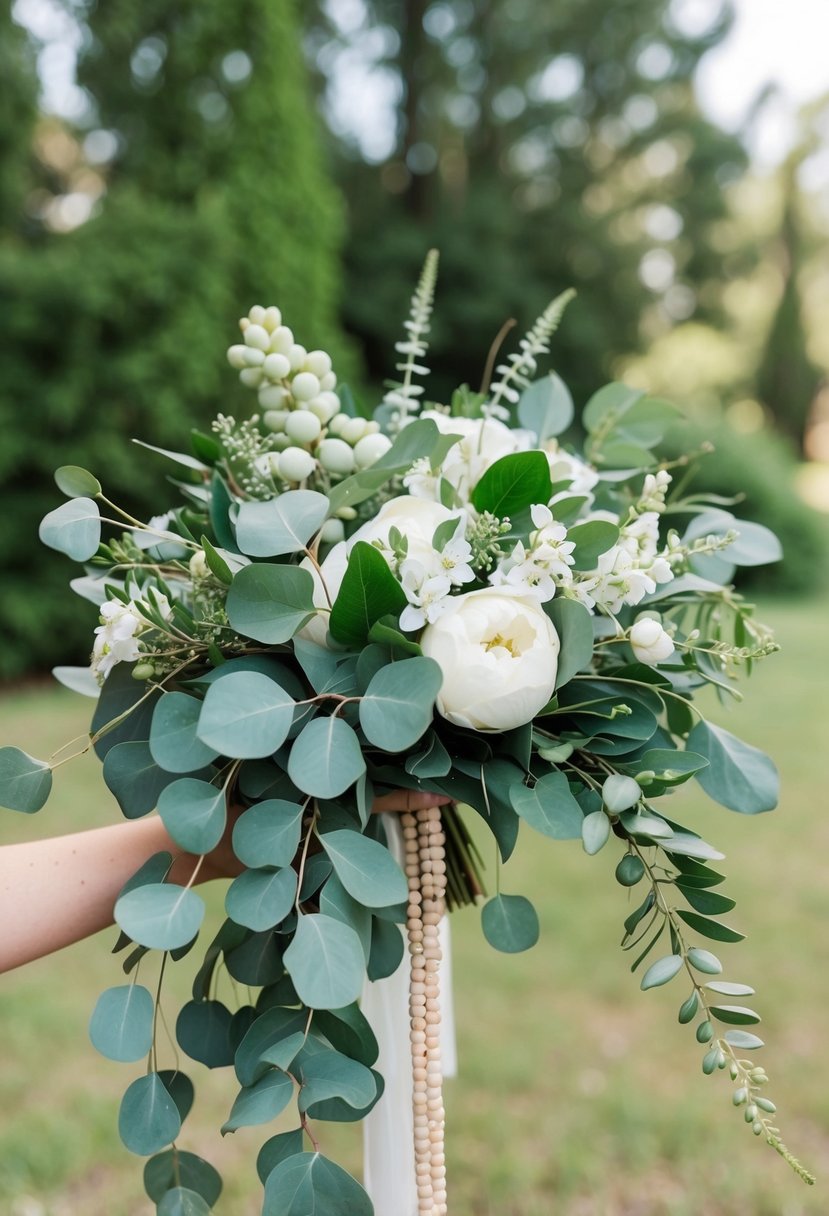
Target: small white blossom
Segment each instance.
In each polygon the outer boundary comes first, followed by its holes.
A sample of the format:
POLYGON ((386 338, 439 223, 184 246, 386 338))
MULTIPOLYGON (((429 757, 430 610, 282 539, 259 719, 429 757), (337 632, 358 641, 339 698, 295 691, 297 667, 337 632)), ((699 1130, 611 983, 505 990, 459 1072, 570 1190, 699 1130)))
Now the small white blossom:
POLYGON ((447 608, 452 584, 447 574, 435 574, 420 562, 415 559, 405 559, 400 565, 399 575, 402 587, 409 602, 400 617, 400 628, 407 632, 415 631, 438 619, 447 608))
POLYGON ((636 509, 641 512, 654 511, 660 513, 665 510, 665 498, 672 479, 671 475, 665 470, 660 470, 655 474, 646 473, 642 493, 636 509))
POLYGON ((640 662, 654 666, 668 659, 674 652, 675 648, 671 636, 665 629, 657 616, 643 616, 638 619, 630 629, 628 637, 635 656, 640 662))
POLYGON ((439 555, 438 564, 441 569, 449 578, 452 586, 460 586, 474 580, 475 574, 470 563, 472 556, 472 550, 470 545, 462 535, 457 534, 445 544, 439 555))
POLYGON ((415 461, 408 473, 403 477, 403 484, 411 496, 432 501, 439 501, 439 477, 432 472, 431 464, 428 458, 423 457, 415 461))

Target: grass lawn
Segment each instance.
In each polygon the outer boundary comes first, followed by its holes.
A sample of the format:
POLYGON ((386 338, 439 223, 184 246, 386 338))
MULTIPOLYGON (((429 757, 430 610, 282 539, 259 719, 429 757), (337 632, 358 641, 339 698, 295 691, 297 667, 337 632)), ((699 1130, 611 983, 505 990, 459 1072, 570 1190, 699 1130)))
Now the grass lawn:
MULTIPOLYGON (((753 677, 750 703, 716 715, 741 736, 774 753, 783 773, 783 799, 778 812, 750 820, 711 805, 697 788, 680 794, 689 823, 726 853, 727 891, 739 904, 728 920, 748 933, 748 941, 722 949, 727 978, 755 984, 767 1047, 761 1054, 786 1141, 818 1175, 818 1187, 809 1190, 745 1127, 724 1074, 704 1078, 693 1030, 676 1024, 676 1009, 685 992, 674 985, 642 994, 618 945, 630 897, 611 877, 618 854, 610 847, 591 860, 576 843, 556 844, 525 833, 502 878, 502 890, 528 894, 539 908, 543 937, 535 950, 520 956, 496 956, 483 940, 474 911, 454 919, 454 959, 461 1077, 447 1085, 451 1216, 815 1216, 829 1212, 829 1067, 826 1047, 829 818, 825 809, 829 754, 825 684, 829 655, 825 604, 769 604, 765 615, 777 629, 784 651, 763 663, 753 677)), ((0 1213, 4 1216, 147 1216, 153 1208, 142 1192, 140 1164, 117 1141, 116 1119, 119 1096, 141 1065, 117 1065, 97 1057, 85 1033, 97 992, 120 981, 120 961, 109 956, 113 931, 0 979, 0 1110, 0 1213)), ((199 1094, 180 1143, 217 1163, 227 1179, 217 1216, 255 1216, 261 1209, 253 1167, 256 1149, 272 1130, 248 1129, 222 1140, 217 1131, 235 1090, 231 1078, 187 1063, 199 1094)), ((96 760, 88 758, 60 769, 51 803, 35 818, 0 811, 0 843, 112 823, 120 813, 103 785, 96 760)), ((85 729, 90 703, 69 693, 38 688, 0 696, 0 738, 42 757, 85 729)), ((358 1171, 360 1134, 353 1127, 324 1129, 323 1149, 358 1171)), ((189 957, 173 969, 170 995, 186 992, 194 966, 189 957)), ((221 917, 222 890, 210 893, 213 917, 221 917)))

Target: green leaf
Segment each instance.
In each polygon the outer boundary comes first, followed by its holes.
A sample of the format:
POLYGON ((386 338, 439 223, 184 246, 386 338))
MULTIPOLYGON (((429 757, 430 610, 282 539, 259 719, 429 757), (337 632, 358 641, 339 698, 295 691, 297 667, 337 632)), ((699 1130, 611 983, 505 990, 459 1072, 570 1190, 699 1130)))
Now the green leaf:
POLYGON ((360 1185, 341 1168, 318 1153, 305 1152, 287 1158, 279 1163, 267 1178, 262 1216, 328 1216, 372 1216, 374 1209, 370 1200, 360 1185))
POLYGON ((217 758, 218 752, 197 737, 197 728, 202 708, 202 700, 181 692, 169 692, 163 694, 154 709, 151 726, 149 744, 152 757, 161 768, 170 773, 189 773, 203 768, 217 758))
POLYGON ((293 744, 288 763, 288 774, 292 782, 305 793, 317 798, 330 799, 339 797, 365 772, 366 766, 356 733, 343 719, 333 716, 315 718, 305 726, 293 744))
POLYGON ((352 929, 330 917, 320 914, 300 915, 295 935, 284 955, 284 964, 290 975, 301 1001, 310 1008, 337 1009, 354 1002, 360 994, 365 973, 365 962, 359 938, 352 929))
POLYGON ((585 851, 588 855, 594 855, 599 852, 608 840, 610 833, 610 821, 607 815, 603 810, 598 810, 585 816, 582 825, 582 838, 585 851))
POLYGON ((584 410, 582 418, 583 425, 591 434, 596 432, 601 428, 611 430, 620 419, 639 401, 645 396, 643 390, 635 389, 618 382, 614 382, 600 388, 589 400, 584 410))
POLYGON ((296 853, 300 840, 303 809, 301 805, 278 799, 269 799, 252 806, 241 815, 234 825, 232 839, 233 849, 238 859, 245 865, 252 868, 268 866, 289 866, 296 853))
POLYGON ((749 1032, 740 1030, 732 1030, 726 1032, 723 1037, 732 1047, 744 1050, 753 1050, 764 1046, 764 1041, 757 1036, 749 1032))
POLYGON ((108 751, 104 759, 103 770, 104 781, 117 800, 122 811, 127 818, 138 818, 150 812, 156 807, 163 792, 172 782, 176 782, 175 775, 168 772, 158 766, 152 756, 149 745, 146 741, 134 741, 117 744, 108 751))
POLYGON ((581 837, 583 816, 580 806, 570 791, 566 777, 560 771, 544 775, 532 788, 524 785, 513 785, 509 792, 511 804, 517 814, 539 832, 554 839, 575 839, 581 837))
POLYGON ((495 949, 507 953, 517 953, 528 949, 535 945, 539 936, 539 923, 537 913, 531 902, 522 896, 497 894, 483 906, 481 914, 482 927, 485 938, 495 949))
POLYGON ((285 969, 283 963, 280 944, 273 931, 253 933, 239 945, 225 952, 225 964, 231 977, 239 982, 251 986, 262 986, 282 979, 285 969))
POLYGON ((315 491, 300 489, 284 493, 275 498, 262 502, 242 502, 239 506, 235 526, 237 543, 242 552, 253 557, 281 556, 302 551, 324 522, 329 511, 329 502, 326 496, 315 491))
POLYGON ((403 937, 397 925, 376 916, 372 917, 372 930, 371 945, 367 970, 368 979, 372 982, 385 978, 395 973, 403 960, 405 949, 403 937))
POLYGON ((418 753, 408 756, 404 763, 405 771, 416 778, 425 779, 447 775, 451 769, 451 757, 438 736, 435 732, 430 731, 423 743, 422 748, 418 753))
POLYGON ((38 812, 47 801, 52 787, 52 771, 48 763, 35 759, 16 747, 7 746, 0 749, 0 806, 27 814, 38 812))
POLYGON ((229 621, 233 629, 245 636, 270 645, 286 642, 308 622, 316 611, 313 600, 314 581, 308 570, 295 566, 264 563, 253 563, 237 573, 227 595, 226 608, 229 621))
POLYGON ((547 438, 561 434, 572 422, 574 414, 573 400, 567 387, 556 373, 551 372, 544 377, 530 384, 521 395, 518 405, 518 420, 521 426, 534 432, 541 447, 547 438))
POLYGON ((231 1012, 223 1003, 214 1000, 194 1001, 184 1003, 179 1013, 176 1024, 176 1038, 179 1045, 186 1054, 209 1068, 225 1067, 233 1062, 233 1052, 230 1041, 231 1012))
POLYGON ((189 1077, 179 1069, 171 1069, 161 1070, 158 1074, 177 1107, 182 1124, 192 1108, 195 1096, 195 1089, 189 1077))
POLYGON ((681 969, 683 965, 683 959, 681 955, 674 954, 661 958, 649 966, 642 978, 640 986, 643 991, 668 983, 681 969))
POLYGON ((728 1024, 745 1025, 756 1024, 761 1021, 760 1015, 748 1007, 728 1005, 710 1006, 710 1013, 720 1021, 728 1024))
POLYGON ((256 931, 268 929, 280 924, 292 910, 297 889, 297 875, 289 865, 281 869, 248 869, 233 880, 226 894, 225 906, 228 916, 237 923, 256 931))
POLYGON ((336 874, 346 891, 359 903, 368 908, 383 907, 407 901, 408 885, 402 870, 386 847, 354 830, 343 829, 321 834, 320 841, 331 861, 336 874))
POLYGON ((542 606, 555 627, 561 644, 555 686, 556 690, 569 682, 574 675, 588 667, 592 661, 594 642, 592 617, 584 606, 563 596, 557 596, 542 606))
POLYGON ((338 1097, 356 1110, 369 1106, 376 1094, 376 1084, 371 1070, 362 1064, 334 1050, 325 1050, 309 1057, 302 1063, 300 1079, 299 1110, 304 1113, 314 1103, 338 1097))
POLYGON ((222 1136, 245 1126, 255 1126, 273 1120, 283 1111, 290 1101, 293 1093, 293 1082, 288 1074, 280 1070, 272 1069, 250 1087, 243 1087, 234 1102, 229 1116, 221 1129, 222 1136))
POLYGON ((676 831, 664 845, 665 851, 670 855, 676 854, 704 860, 720 860, 725 856, 702 839, 689 833, 676 831))
POLYGON ((673 831, 669 824, 660 816, 629 811, 621 813, 620 818, 621 825, 629 836, 638 836, 661 841, 673 837, 673 831))
POLYGON ((175 1186, 164 1195, 158 1205, 156 1216, 209 1216, 210 1206, 201 1195, 194 1191, 181 1186, 175 1186))
POLYGON ((303 1131, 301 1127, 294 1130, 276 1135, 265 1142, 259 1152, 256 1164, 257 1172, 260 1180, 264 1186, 268 1177, 281 1162, 302 1152, 303 1148, 303 1131))
POLYGON ((355 648, 364 646, 373 625, 388 613, 397 618, 407 603, 405 593, 378 549, 363 541, 357 541, 348 555, 348 564, 330 614, 329 627, 332 636, 345 645, 355 648))
POLYGON ((547 504, 552 492, 549 464, 545 453, 538 451, 512 453, 494 462, 484 473, 473 490, 472 503, 479 512, 488 511, 500 518, 510 517, 535 504, 547 504))
POLYGON ((76 561, 85 562, 95 555, 99 547, 101 536, 101 521, 98 506, 92 498, 80 497, 71 499, 46 515, 39 526, 39 539, 47 546, 65 554, 76 561))
POLYGON ((710 939, 725 942, 736 942, 744 940, 745 935, 722 924, 694 912, 690 912, 684 909, 677 909, 678 914, 689 926, 710 939))
POLYGON ((107 1058, 121 1062, 134 1062, 147 1055, 152 1047, 154 1002, 149 990, 137 983, 106 989, 99 997, 90 1020, 89 1035, 94 1047, 107 1058))
POLYGON ((772 810, 777 804, 779 793, 779 780, 777 770, 770 758, 758 749, 742 741, 724 729, 701 720, 688 735, 687 748, 705 757, 710 764, 696 778, 709 797, 729 809, 743 813, 752 814, 772 810))
POLYGON ((444 436, 431 419, 419 419, 406 426, 398 435, 389 451, 372 466, 345 479, 328 492, 329 512, 333 516, 344 506, 355 506, 376 494, 393 476, 407 472, 415 461, 422 457, 429 457, 433 466, 440 461, 458 437, 444 436))
POLYGON ((743 996, 752 995, 756 992, 752 987, 744 984, 721 981, 713 981, 706 983, 705 987, 720 994, 735 996, 743 996))
POLYGON ((685 1025, 691 1022, 696 1015, 699 1003, 697 991, 695 989, 688 998, 683 1003, 680 1007, 678 1015, 678 1019, 679 1023, 685 1025))
POLYGON ((192 890, 172 884, 157 883, 140 886, 121 896, 115 904, 115 919, 120 928, 135 942, 151 949, 172 950, 187 944, 196 936, 205 914, 205 907, 201 898, 192 890))
POLYGON ((620 767, 627 773, 634 776, 641 772, 653 772, 660 783, 671 785, 680 784, 709 765, 706 758, 688 750, 683 751, 658 748, 649 750, 637 758, 635 762, 620 767))
POLYGON ((619 535, 619 527, 606 520, 593 520, 568 528, 567 539, 575 544, 576 548, 573 553, 574 569, 578 571, 587 571, 595 569, 599 557, 617 542, 619 535))
POLYGON ((100 483, 95 476, 82 467, 71 465, 58 467, 54 474, 54 479, 59 489, 69 498, 94 498, 101 493, 102 488, 100 483))
POLYGON ((708 951, 697 947, 693 947, 687 951, 687 958, 690 964, 697 970, 706 974, 718 974, 722 972, 722 965, 717 957, 708 951))
POLYGON ((152 1072, 135 1080, 126 1090, 121 1103, 118 1122, 119 1134, 122 1141, 129 1151, 142 1156, 150 1156, 174 1141, 180 1130, 181 1121, 178 1109, 158 1073, 152 1072))
POLYGON ((284 742, 292 725, 295 705, 293 698, 271 677, 252 671, 232 671, 215 679, 207 689, 197 727, 199 740, 218 753, 234 758, 253 759, 272 755, 284 742))
POLYGON ((225 791, 207 782, 190 778, 177 779, 164 789, 158 801, 159 814, 169 834, 182 849, 195 854, 204 854, 212 851, 218 844, 224 833, 227 818, 225 791))
POLYGON ((216 1204, 222 1190, 222 1180, 215 1168, 196 1154, 172 1148, 153 1157, 146 1164, 144 1170, 144 1185, 149 1198, 158 1204, 166 1193, 178 1184, 200 1195, 210 1207, 216 1204))
POLYGON ((373 676, 359 705, 360 724, 369 742, 388 752, 402 752, 416 743, 432 723, 434 712, 434 703, 442 682, 442 671, 434 660, 424 657, 416 657, 385 665, 373 676))
POLYGON ((689 904, 698 912, 708 915, 720 915, 729 911, 736 905, 734 900, 715 892, 686 885, 680 879, 676 880, 675 884, 689 904))
POLYGON ((285 1072, 306 1040, 304 1032, 307 1019, 307 1013, 301 1009, 290 1009, 277 1006, 266 1010, 253 1021, 236 1050, 234 1063, 237 1077, 241 1085, 249 1088, 274 1065, 285 1072))
POLYGON ((190 470, 205 473, 210 473, 209 467, 194 457, 187 454, 161 448, 134 438, 132 442, 146 450, 156 453, 190 470))
POLYGON ((96 699, 100 696, 101 689, 94 675, 89 667, 63 665, 52 668, 52 674, 57 681, 65 687, 81 695, 96 699))
POLYGON ((206 536, 202 534, 200 543, 204 552, 206 564, 215 578, 225 586, 230 586, 233 580, 233 573, 229 564, 219 551, 214 547, 206 536))
POLYGON ((313 1025, 336 1049, 370 1068, 378 1060, 379 1050, 377 1040, 370 1024, 356 1003, 334 1011, 319 1010, 314 1013, 313 1025))

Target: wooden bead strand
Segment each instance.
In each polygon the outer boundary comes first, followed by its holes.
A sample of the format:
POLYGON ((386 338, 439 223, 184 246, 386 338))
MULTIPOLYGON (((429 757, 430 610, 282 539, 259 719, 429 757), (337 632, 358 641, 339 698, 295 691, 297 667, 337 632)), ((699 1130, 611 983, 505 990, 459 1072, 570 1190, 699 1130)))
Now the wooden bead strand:
POLYGON ((413 1081, 414 1147, 419 1216, 447 1216, 444 1143, 444 1117, 440 1047, 440 1014, 439 969, 441 958, 439 923, 445 911, 446 874, 444 847, 445 843, 439 807, 403 814, 405 869, 409 887, 407 928, 411 966, 410 991, 410 1035, 413 1081))

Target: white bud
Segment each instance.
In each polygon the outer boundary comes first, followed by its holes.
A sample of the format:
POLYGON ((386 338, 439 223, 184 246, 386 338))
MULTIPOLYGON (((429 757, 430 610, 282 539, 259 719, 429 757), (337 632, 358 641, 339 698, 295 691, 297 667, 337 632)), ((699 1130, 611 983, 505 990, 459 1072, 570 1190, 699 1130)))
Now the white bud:
POLYGON ((318 395, 320 391, 319 379, 312 372, 299 372, 293 379, 291 383, 291 391, 296 401, 309 401, 318 395))
POLYGON ((281 325, 281 312, 276 306, 269 306, 265 311, 265 315, 262 323, 265 328, 271 333, 281 325))
POLYGON ((260 325, 252 323, 246 329, 244 335, 245 345, 252 347, 257 348, 263 351, 267 350, 271 339, 267 331, 260 325))
POLYGON ((235 369, 240 370, 246 366, 246 355, 249 348, 242 344, 235 344, 230 347, 227 352, 228 363, 235 369))
POLYGON ((346 423, 350 420, 348 415, 344 413, 339 413, 332 417, 328 428, 331 434, 335 436, 341 434, 342 430, 346 423))
POLYGON ((336 387, 337 379, 336 374, 332 371, 331 371, 320 377, 322 391, 331 391, 336 387))
POLYGON ((305 363, 305 369, 320 378, 326 375, 331 371, 332 363, 330 356, 324 351, 320 350, 315 350, 308 353, 305 363))
POLYGON ((289 438, 284 432, 273 434, 271 441, 276 451, 281 452, 287 449, 292 444, 289 438))
POLYGON ((335 394, 327 393, 321 393, 316 397, 305 404, 305 408, 311 410, 320 420, 324 424, 328 422, 339 410, 339 402, 335 394), (333 403, 329 399, 333 397, 333 403))
POLYGON ((633 778, 615 774, 606 778, 602 787, 602 797, 604 804, 610 812, 618 814, 635 806, 642 794, 641 788, 633 778))
POLYGON ((251 323, 249 317, 245 316, 238 321, 239 327, 243 334, 250 325, 251 323))
POLYGON ((664 628, 660 619, 649 616, 643 616, 636 621, 629 631, 629 640, 635 656, 640 662, 651 665, 655 665, 669 658, 674 652, 674 645, 671 637, 664 628))
POLYGON ((360 417, 356 418, 349 418, 347 422, 343 425, 340 431, 341 438, 346 442, 352 445, 356 444, 365 434, 366 424, 366 420, 360 417))
POLYGON ((248 367, 263 367, 265 359, 265 353, 261 349, 254 347, 245 347, 245 365, 248 367))
POLYGON ((354 457, 352 448, 342 440, 334 438, 326 438, 320 443, 317 454, 321 464, 328 472, 338 475, 348 475, 354 467, 354 457))
POLYGON ((306 349, 301 344, 293 344, 286 353, 293 371, 299 371, 304 364, 307 353, 306 349))
POLYGON ((297 483, 303 481, 312 473, 316 463, 312 455, 302 448, 291 446, 280 453, 278 464, 280 475, 288 482, 297 483))
POLYGON ((286 390, 279 385, 266 381, 259 390, 258 398, 260 404, 264 409, 273 410, 279 410, 284 407, 288 398, 288 394, 286 390))
POLYGON ((354 448, 355 461, 358 469, 363 469, 372 465, 384 455, 391 447, 391 441, 387 436, 377 433, 372 433, 365 436, 357 442, 354 448))
POLYGON ((239 372, 240 381, 248 387, 253 388, 258 388, 263 379, 263 374, 261 368, 246 368, 239 372))
POLYGON ((210 573, 205 554, 203 550, 198 550, 191 558, 189 564, 190 575, 195 580, 205 579, 210 573))
POLYGON ((284 354, 276 353, 271 353, 266 356, 263 366, 263 370, 268 377, 273 380, 281 380, 288 376, 290 369, 290 364, 287 358, 284 354))
POLYGON ((366 428, 366 434, 368 435, 378 433, 380 430, 380 426, 379 422, 372 420, 367 423, 366 428))
POLYGON ((310 444, 319 437, 321 430, 321 422, 311 410, 299 409, 291 412, 285 423, 285 431, 291 439, 300 444, 310 444))
POLYGON ((251 323, 256 326, 263 326, 266 315, 266 309, 260 305, 254 305, 250 310, 248 316, 251 323))
POLYGON ((342 506, 336 513, 336 518, 346 521, 352 521, 357 518, 357 512, 355 508, 348 506, 342 506))
POLYGON ((285 326, 280 326, 270 335, 268 350, 273 353, 280 353, 286 355, 294 343, 294 338, 292 330, 285 326))
MULTIPOLYGON (((289 416, 289 411, 277 409, 267 410, 263 417, 263 422, 265 427, 272 432, 281 432, 285 430, 285 424, 289 416)), ((260 391, 260 401, 263 393, 268 391, 264 389, 260 391)))
POLYGON ((336 518, 329 518, 323 525, 320 534, 322 541, 327 543, 334 544, 345 539, 344 525, 341 520, 336 518))

